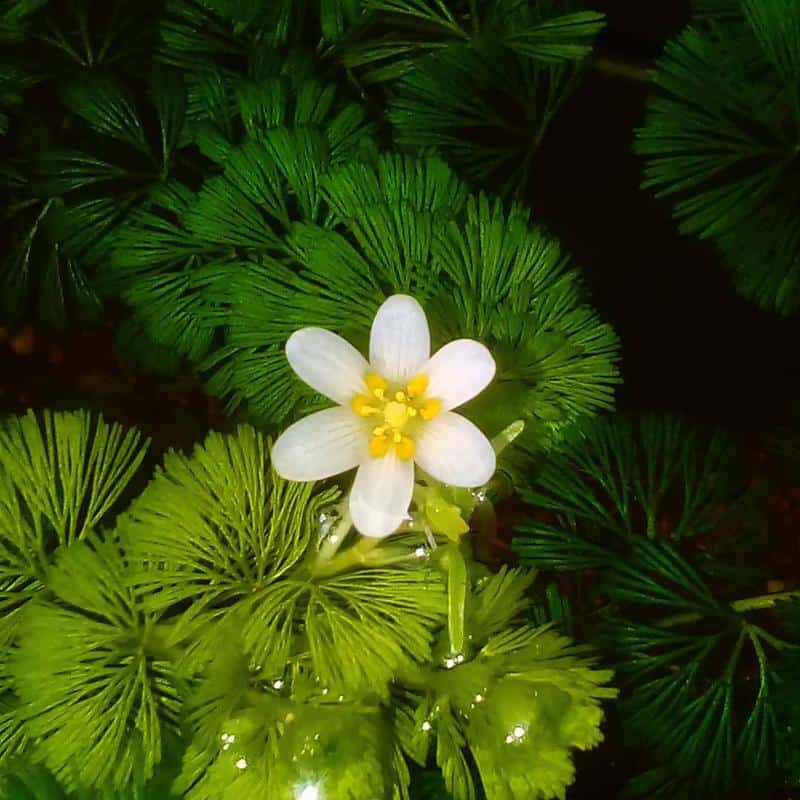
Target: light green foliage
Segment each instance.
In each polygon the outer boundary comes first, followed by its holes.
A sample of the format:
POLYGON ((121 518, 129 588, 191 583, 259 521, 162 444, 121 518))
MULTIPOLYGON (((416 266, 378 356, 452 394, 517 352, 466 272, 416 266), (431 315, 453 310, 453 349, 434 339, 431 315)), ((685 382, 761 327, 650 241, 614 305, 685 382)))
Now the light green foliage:
POLYGON ((111 786, 122 789, 148 780, 161 757, 163 725, 177 725, 179 701, 173 675, 154 617, 143 612, 128 584, 124 559, 115 541, 99 542, 91 537, 62 552, 47 578, 48 596, 39 598, 25 610, 24 624, 20 626, 18 646, 9 663, 15 689, 22 701, 19 713, 44 762, 65 785, 111 786))
POLYGON ((763 584, 761 547, 765 521, 758 491, 744 485, 737 450, 726 436, 669 418, 648 417, 634 423, 612 418, 587 423, 573 431, 563 450, 545 464, 525 500, 552 515, 548 521, 525 524, 513 546, 524 562, 546 570, 574 572, 588 621, 589 633, 614 666, 625 690, 620 707, 630 742, 655 754, 655 766, 629 784, 626 797, 687 798, 722 795, 734 785, 763 789, 772 785, 784 769, 789 745, 778 719, 777 691, 787 685, 779 664, 800 646, 796 637, 775 636, 773 620, 764 605, 735 601, 740 592, 754 594, 763 584), (714 543, 719 530, 726 530, 724 549, 714 543))
POLYGON ((143 459, 147 444, 137 431, 128 431, 83 412, 45 413, 38 417, 30 411, 25 417, 10 417, 0 425, 0 594, 0 641, 5 647, 13 639, 21 610, 48 583, 47 571, 54 552, 84 538, 109 520, 109 514, 143 459))
MULTIPOLYGON (((379 800, 391 800, 404 794, 408 779, 407 770, 394 742, 386 710, 372 701, 336 694, 299 665, 277 681, 274 675, 260 669, 250 671, 235 650, 220 653, 209 668, 209 679, 189 701, 190 717, 198 732, 190 748, 175 787, 189 800, 232 800, 239 797, 257 797, 266 800, 294 800, 306 786, 316 786, 321 797, 337 800, 357 800, 365 796, 379 800)), ((235 646, 237 639, 234 631, 230 641, 235 646)))
POLYGON ((450 655, 444 647, 440 666, 415 676, 408 682, 412 686, 398 712, 397 729, 404 747, 412 758, 423 765, 432 750, 454 800, 471 800, 479 795, 463 748, 470 752, 486 797, 505 799, 562 797, 574 777, 571 749, 589 749, 600 742, 601 699, 616 696, 616 690, 604 687, 612 673, 594 669, 592 659, 546 625, 538 628, 514 627, 514 620, 528 603, 524 596, 534 576, 523 571, 505 569, 480 581, 466 611, 465 627, 472 633, 468 653, 450 655))
MULTIPOLYGON (((270 470, 268 441, 249 426, 229 435, 213 433, 189 456, 168 452, 163 467, 111 530, 99 531, 144 454, 139 436, 78 413, 9 419, 0 432, 0 528, 9 566, 4 614, 6 657, 0 661, 0 798, 12 800, 161 800, 170 791, 189 800, 226 800, 246 796, 293 800, 307 787, 318 787, 329 800, 410 800, 410 776, 406 755, 424 765, 429 739, 437 737, 436 760, 456 800, 474 796, 477 778, 489 794, 511 800, 560 796, 573 775, 570 750, 592 746, 599 740, 600 700, 615 693, 602 687, 609 677, 558 633, 518 623, 528 609, 533 573, 505 568, 495 575, 457 555, 459 545, 450 544, 419 558, 419 538, 410 531, 371 548, 343 543, 341 553, 320 562, 322 528, 337 521, 330 507, 339 492, 281 480, 270 470), (504 738, 522 718, 526 733, 512 752, 504 738), (457 655, 448 649, 455 636, 465 645, 457 655), (34 558, 30 565, 8 559, 16 553, 34 558)), ((441 495, 467 515, 475 500, 456 491, 441 495)))
POLYGON ((185 643, 184 663, 196 670, 224 645, 228 621, 239 627, 247 656, 269 674, 278 673, 300 647, 318 675, 334 691, 371 691, 382 695, 393 675, 413 662, 429 659, 431 631, 444 614, 444 595, 436 573, 417 570, 371 568, 310 580, 305 560, 315 553, 319 537, 318 519, 321 509, 335 498, 331 492, 314 495, 312 485, 288 483, 269 471, 267 442, 250 427, 241 427, 232 437, 213 434, 189 457, 170 452, 160 473, 135 502, 121 524, 129 554, 136 565, 134 584, 146 594, 146 608, 159 613, 186 606, 169 635, 168 644, 185 643))
POLYGON ((800 306, 800 273, 798 267, 800 228, 795 210, 798 189, 796 144, 800 122, 795 85, 800 77, 800 6, 785 0, 749 0, 738 5, 736 17, 726 14, 724 23, 710 32, 690 28, 668 46, 655 75, 657 90, 651 100, 645 126, 638 132, 637 151, 647 158, 647 186, 655 188, 659 196, 673 197, 681 231, 716 240, 742 294, 767 309, 788 315, 800 306))

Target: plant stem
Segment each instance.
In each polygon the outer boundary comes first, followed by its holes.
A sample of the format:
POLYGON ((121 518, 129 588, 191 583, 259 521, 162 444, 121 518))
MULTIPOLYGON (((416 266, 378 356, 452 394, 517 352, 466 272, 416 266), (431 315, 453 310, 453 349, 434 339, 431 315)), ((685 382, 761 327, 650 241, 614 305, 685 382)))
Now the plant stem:
MULTIPOLYGON (((776 601, 787 600, 793 597, 800 599, 800 590, 760 595, 733 601, 729 606, 735 613, 741 613, 773 607, 776 601)), ((703 614, 699 612, 687 612, 666 617, 655 623, 656 627, 671 627, 703 619, 703 614)))
POLYGON ((762 609, 772 607, 776 601, 791 599, 793 597, 800 599, 800 590, 794 590, 777 593, 766 594, 734 601, 731 605, 734 611, 741 613, 746 611, 762 609))
POLYGON ((311 567, 311 573, 313 577, 328 577, 345 571, 355 566, 366 564, 368 554, 382 541, 378 538, 362 537, 358 542, 343 552, 326 561, 317 559, 311 567))

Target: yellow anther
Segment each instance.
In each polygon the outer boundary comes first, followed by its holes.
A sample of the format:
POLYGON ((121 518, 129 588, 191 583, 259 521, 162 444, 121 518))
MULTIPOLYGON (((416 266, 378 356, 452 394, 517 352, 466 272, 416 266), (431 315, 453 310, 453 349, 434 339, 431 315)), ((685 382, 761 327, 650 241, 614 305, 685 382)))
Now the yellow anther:
POLYGON ((418 413, 417 409, 413 407, 408 407, 407 411, 407 415, 410 417, 415 417, 418 413))
POLYGON ((366 373, 364 377, 364 381, 370 393, 377 397, 381 398, 383 397, 383 393, 387 387, 387 382, 383 377, 376 373, 366 373))
POLYGON ((400 442, 396 444, 396 448, 397 456, 402 460, 409 460, 413 457, 415 450, 415 443, 410 437, 401 437, 400 442))
POLYGON ((381 437, 385 435, 386 431, 386 426, 376 426, 372 432, 373 436, 381 437))
POLYGON ((379 413, 380 410, 370 405, 372 399, 365 395, 356 395, 351 402, 351 407, 355 413, 361 416, 371 416, 379 413))
POLYGON ((407 386, 407 392, 410 397, 421 396, 426 390, 430 381, 426 374, 420 374, 411 379, 407 386))
POLYGON ((375 436, 370 440, 369 447, 370 455, 374 457, 382 457, 388 452, 390 445, 389 439, 384 436, 375 436))
POLYGON ((405 393, 401 391, 399 391, 395 393, 395 400, 401 403, 405 402, 407 398, 406 397, 405 393))
POLYGON ((426 400, 419 412, 422 419, 428 421, 434 419, 441 412, 441 400, 434 398, 426 400))
POLYGON ((399 444, 402 440, 403 438, 401 434, 397 429, 393 433, 393 441, 395 444, 399 444))

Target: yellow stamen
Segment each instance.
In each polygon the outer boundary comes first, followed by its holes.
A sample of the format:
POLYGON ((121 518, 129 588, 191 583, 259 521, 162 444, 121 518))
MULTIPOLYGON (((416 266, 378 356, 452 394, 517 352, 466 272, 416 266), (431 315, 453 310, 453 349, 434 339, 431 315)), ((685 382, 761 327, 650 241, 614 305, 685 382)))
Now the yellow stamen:
POLYGON ((406 400, 406 396, 404 392, 400 391, 399 391, 395 393, 395 400, 401 403, 405 402, 406 400))
POLYGON ((409 460, 413 457, 415 450, 415 442, 410 438, 405 436, 401 438, 400 442, 396 444, 396 450, 398 458, 402 460, 409 460))
POLYGON ((393 441, 395 444, 399 444, 402 440, 403 438, 401 434, 397 429, 393 433, 393 441))
POLYGON ((372 432, 373 436, 381 437, 385 435, 386 431, 386 426, 376 426, 372 432))
POLYGON ((390 446, 389 440, 383 436, 375 436, 370 440, 369 447, 370 455, 377 458, 386 455, 390 446))
POLYGON ((370 405, 371 400, 372 399, 365 395, 356 395, 351 402, 351 407, 355 413, 361 416, 371 416, 379 413, 380 410, 370 405))
POLYGON ((370 393, 379 399, 383 399, 384 393, 387 387, 387 382, 383 377, 376 373, 371 372, 366 374, 364 377, 364 381, 370 393))
POLYGON ((429 384, 429 377, 425 374, 420 374, 411 379, 407 386, 407 391, 410 398, 424 394, 429 384))
POLYGON ((418 413, 417 409, 413 407, 409 407, 407 410, 407 415, 410 417, 415 417, 418 413))
POLYGON ((434 398, 426 400, 423 406, 419 411, 421 418, 427 421, 431 420, 438 416, 441 410, 441 400, 434 398))

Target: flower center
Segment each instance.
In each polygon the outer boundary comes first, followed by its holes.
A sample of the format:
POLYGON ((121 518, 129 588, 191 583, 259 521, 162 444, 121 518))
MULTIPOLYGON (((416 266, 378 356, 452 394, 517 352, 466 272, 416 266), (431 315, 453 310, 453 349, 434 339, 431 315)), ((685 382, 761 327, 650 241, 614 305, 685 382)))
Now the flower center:
POLYGON ((398 457, 405 460, 412 458, 415 450, 415 443, 412 435, 421 421, 428 421, 439 415, 441 408, 441 401, 435 398, 426 398, 425 393, 429 381, 428 376, 423 374, 415 377, 404 388, 391 392, 387 381, 381 376, 375 373, 368 373, 364 379, 370 394, 359 394, 354 397, 351 404, 354 411, 360 416, 374 418, 378 424, 373 428, 369 449, 372 457, 380 457, 386 455, 392 447, 395 447, 398 457))

